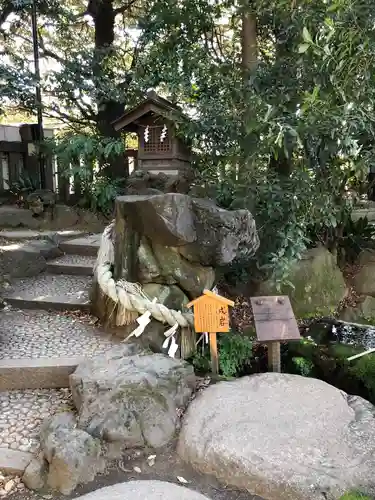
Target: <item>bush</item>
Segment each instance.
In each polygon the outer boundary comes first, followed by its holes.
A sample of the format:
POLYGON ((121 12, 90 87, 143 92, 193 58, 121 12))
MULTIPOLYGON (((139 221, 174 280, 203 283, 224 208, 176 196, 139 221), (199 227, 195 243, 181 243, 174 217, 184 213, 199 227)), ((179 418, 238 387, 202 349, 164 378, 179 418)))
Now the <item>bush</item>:
POLYGON ((349 372, 353 377, 362 382, 362 383, 367 390, 369 395, 369 398, 374 404, 375 400, 375 357, 372 353, 364 356, 360 358, 349 368, 349 372))
MULTIPOLYGON (((252 352, 252 342, 250 338, 234 333, 229 333, 227 334, 221 334, 218 338, 219 368, 221 374, 225 377, 239 377, 249 370, 251 366, 252 352)), ((210 361, 209 346, 205 345, 202 351, 197 353, 192 357, 191 361, 196 371, 201 372, 210 372, 210 361)))

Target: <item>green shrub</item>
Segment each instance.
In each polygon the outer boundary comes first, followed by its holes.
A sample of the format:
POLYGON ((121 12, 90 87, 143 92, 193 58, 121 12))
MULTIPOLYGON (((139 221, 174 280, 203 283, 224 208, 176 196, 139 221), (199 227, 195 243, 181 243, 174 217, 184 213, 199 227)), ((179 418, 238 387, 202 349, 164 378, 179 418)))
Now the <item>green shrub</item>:
MULTIPOLYGON (((225 377, 239 377, 249 370, 251 365, 252 353, 252 341, 249 337, 234 333, 229 333, 227 334, 221 334, 218 338, 219 368, 221 374, 225 377)), ((191 359, 191 361, 196 371, 201 372, 206 372, 210 371, 210 360, 209 347, 205 345, 202 351, 196 353, 191 359)))
POLYGON ((375 230, 375 226, 370 223, 366 217, 354 221, 349 217, 343 228, 343 232, 342 236, 339 240, 339 251, 342 252, 345 260, 350 263, 354 262, 362 250, 366 248, 373 248, 374 244, 375 230))
POLYGON ((226 377, 240 376, 245 369, 251 365, 252 351, 252 342, 248 337, 237 334, 223 334, 219 340, 219 364, 220 372, 226 377))
POLYGON ((375 358, 374 354, 370 354, 362 357, 357 360, 352 362, 354 365, 349 367, 349 373, 354 377, 361 381, 369 393, 369 398, 373 403, 375 400, 375 358))
POLYGON ((311 376, 314 368, 314 365, 312 361, 303 357, 294 357, 293 356, 292 361, 293 362, 297 372, 301 375, 306 377, 311 376))

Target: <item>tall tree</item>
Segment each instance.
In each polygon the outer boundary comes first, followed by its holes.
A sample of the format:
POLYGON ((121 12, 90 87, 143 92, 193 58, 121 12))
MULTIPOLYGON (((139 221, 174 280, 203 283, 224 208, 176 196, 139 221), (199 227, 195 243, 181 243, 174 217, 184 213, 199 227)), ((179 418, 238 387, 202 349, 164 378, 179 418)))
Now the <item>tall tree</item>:
MULTIPOLYGON (((47 2, 36 0, 37 4, 41 61, 44 62, 44 73, 42 82, 43 110, 46 115, 63 122, 78 132, 91 130, 106 139, 119 139, 119 134, 111 127, 111 122, 123 112, 125 106, 132 102, 128 90, 134 68, 137 62, 139 47, 132 31, 137 16, 143 7, 142 0, 100 0, 57 2, 47 2)), ((0 12, 2 52, 7 56, 1 76, 3 81, 2 93, 9 96, 24 111, 32 111, 35 106, 33 95, 35 82, 30 64, 32 57, 32 43, 30 23, 30 1, 26 0, 18 2, 3 0, 0 4, 0 12)), ((123 158, 113 155, 108 158, 112 167, 108 171, 115 173, 124 172, 123 158)))

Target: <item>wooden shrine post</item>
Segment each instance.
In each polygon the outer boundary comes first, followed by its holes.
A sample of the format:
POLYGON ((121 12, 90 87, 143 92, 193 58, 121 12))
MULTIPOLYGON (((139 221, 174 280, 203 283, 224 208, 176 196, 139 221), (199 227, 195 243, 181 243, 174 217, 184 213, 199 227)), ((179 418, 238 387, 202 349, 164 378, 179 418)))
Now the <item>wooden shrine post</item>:
POLYGON ((194 326, 197 333, 209 333, 212 374, 218 374, 219 370, 219 363, 217 345, 217 333, 228 332, 229 330, 229 313, 228 306, 234 306, 234 302, 216 294, 208 290, 204 290, 203 295, 192 301, 187 304, 188 309, 194 305, 194 326))
POLYGON ((266 343, 268 347, 268 366, 270 371, 277 372, 281 372, 280 342, 284 341, 297 340, 301 339, 300 333, 298 327, 288 296, 267 296, 265 297, 252 297, 251 301, 253 312, 257 338, 260 343, 266 343))

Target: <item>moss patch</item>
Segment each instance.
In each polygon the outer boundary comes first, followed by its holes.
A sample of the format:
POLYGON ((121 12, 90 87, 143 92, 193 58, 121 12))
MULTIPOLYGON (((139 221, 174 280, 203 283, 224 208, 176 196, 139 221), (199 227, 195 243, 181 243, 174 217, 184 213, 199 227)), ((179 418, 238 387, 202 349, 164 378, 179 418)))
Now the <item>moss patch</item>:
MULTIPOLYGON (((282 294, 289 295, 291 300, 295 315, 299 318, 303 318, 330 315, 336 310, 339 304, 346 294, 346 285, 343 275, 336 262, 336 257, 323 247, 308 250, 302 260, 295 264, 288 279, 293 284, 294 288, 286 287, 280 291, 282 294)), ((269 283, 263 283, 260 288, 260 295, 266 295, 279 294, 274 286, 269 283)))
POLYGON ((348 492, 341 496, 339 500, 373 500, 373 497, 357 492, 348 492))

